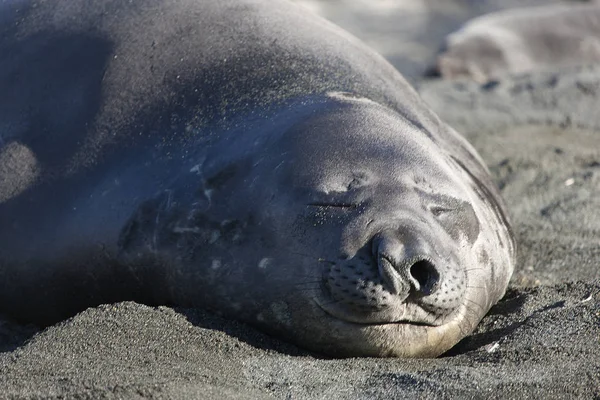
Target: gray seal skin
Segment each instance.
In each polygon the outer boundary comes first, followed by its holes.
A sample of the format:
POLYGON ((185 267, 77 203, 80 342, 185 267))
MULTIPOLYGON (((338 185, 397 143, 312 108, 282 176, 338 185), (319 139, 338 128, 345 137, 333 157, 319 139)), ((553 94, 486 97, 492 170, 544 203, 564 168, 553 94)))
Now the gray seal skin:
POLYGON ((514 244, 502 202, 481 159, 463 138, 437 118, 406 82, 386 61, 343 30, 288 2, 268 0, 13 1, 0 3, 0 192, 0 312, 20 321, 51 324, 97 304, 124 300, 207 309, 246 322, 309 349, 336 356, 381 356, 422 357, 439 355, 470 333, 491 306, 503 296, 514 266, 514 244))

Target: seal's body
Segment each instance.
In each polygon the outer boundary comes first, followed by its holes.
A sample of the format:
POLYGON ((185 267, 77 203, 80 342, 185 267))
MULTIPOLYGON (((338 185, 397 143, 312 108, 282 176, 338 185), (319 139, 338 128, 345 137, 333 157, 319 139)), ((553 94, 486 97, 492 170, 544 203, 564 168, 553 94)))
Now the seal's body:
POLYGON ((0 4, 0 183, 0 312, 22 321, 50 324, 92 305, 129 299, 146 303, 205 308, 247 322, 309 348, 335 355, 436 356, 449 348, 469 332, 503 294, 513 269, 514 245, 502 203, 481 160, 467 143, 434 115, 392 66, 347 33, 285 1, 105 0, 19 0, 0 4))
POLYGON ((437 58, 437 69, 441 76, 449 79, 467 77, 482 82, 501 78, 507 74, 523 73, 560 67, 567 67, 600 63, 600 3, 559 4, 511 9, 483 15, 468 22, 463 27, 446 38, 445 51, 437 58))

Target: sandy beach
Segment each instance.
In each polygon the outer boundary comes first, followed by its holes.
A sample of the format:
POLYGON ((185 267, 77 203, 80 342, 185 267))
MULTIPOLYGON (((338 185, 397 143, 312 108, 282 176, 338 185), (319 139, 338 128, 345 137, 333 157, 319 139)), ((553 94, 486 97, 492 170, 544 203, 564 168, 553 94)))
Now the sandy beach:
POLYGON ((477 1, 307 0, 302 3, 345 28, 377 49, 415 84, 425 101, 447 122, 466 137, 482 155, 507 202, 518 243, 518 265, 505 298, 491 310, 474 332, 441 358, 416 360, 363 358, 333 359, 310 353, 270 337, 240 323, 229 321, 195 310, 147 306, 129 302, 89 309, 72 318, 43 330, 0 320, 0 398, 120 398, 229 399, 246 398, 313 399, 474 398, 600 398, 600 111, 600 65, 528 73, 483 84, 465 80, 449 81, 422 77, 433 62, 444 37, 472 17, 502 8, 555 3, 550 1, 477 1))

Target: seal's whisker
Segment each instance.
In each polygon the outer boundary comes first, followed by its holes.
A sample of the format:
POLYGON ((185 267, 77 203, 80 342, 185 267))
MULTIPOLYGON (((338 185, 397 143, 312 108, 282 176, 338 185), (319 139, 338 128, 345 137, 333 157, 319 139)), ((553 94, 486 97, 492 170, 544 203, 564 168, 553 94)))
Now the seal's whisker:
POLYGON ((332 299, 331 301, 327 302, 322 302, 321 305, 326 306, 338 304, 343 302, 343 300, 339 300, 332 299))
POLYGON ((314 202, 312 203, 308 203, 307 205, 312 207, 327 208, 348 208, 353 209, 358 207, 358 205, 357 204, 349 203, 332 203, 318 202, 314 202))
POLYGON ((309 258, 316 258, 317 260, 320 259, 313 254, 308 254, 296 251, 289 251, 290 255, 291 254, 297 255, 309 258))
POLYGON ((315 259, 316 262, 323 263, 327 263, 333 265, 337 264, 336 263, 335 261, 330 260, 320 257, 315 257, 315 254, 311 255, 299 252, 293 251, 291 251, 288 253, 304 257, 311 258, 315 259))
POLYGON ((438 315, 435 319, 434 317, 433 323, 434 321, 434 324, 441 320, 441 319, 445 318, 445 315, 438 315))
POLYGON ((330 260, 319 258, 317 261, 321 263, 327 263, 331 265, 336 265, 336 262, 330 260))
POLYGON ((305 285, 314 284, 318 284, 318 285, 322 284, 323 281, 322 280, 319 280, 315 281, 309 281, 297 283, 294 284, 294 286, 305 285))
POLYGON ((292 288, 294 289, 289 289, 284 292, 287 293, 291 293, 289 292, 298 293, 312 293, 316 288, 292 288))
POLYGON ((485 309, 484 308, 482 305, 477 303, 472 300, 468 299, 466 299, 466 301, 475 305, 481 310, 485 309))
POLYGON ((478 268, 474 268, 466 269, 465 272, 469 272, 474 271, 483 270, 485 269, 480 267, 478 268))
POLYGON ((306 283, 306 285, 304 286, 300 286, 294 285, 290 287, 282 287, 275 289, 277 292, 286 295, 290 293, 312 293, 316 290, 320 290, 321 287, 320 284, 314 283, 306 283), (311 284, 315 286, 310 286, 311 284))
POLYGON ((480 320, 481 313, 467 306, 465 308, 465 315, 464 317, 467 322, 468 320, 468 325, 471 326, 475 325, 475 320, 476 322, 479 318, 480 320))
POLYGON ((467 288, 472 289, 478 289, 483 290, 487 288, 480 286, 478 286, 466 285, 467 288))

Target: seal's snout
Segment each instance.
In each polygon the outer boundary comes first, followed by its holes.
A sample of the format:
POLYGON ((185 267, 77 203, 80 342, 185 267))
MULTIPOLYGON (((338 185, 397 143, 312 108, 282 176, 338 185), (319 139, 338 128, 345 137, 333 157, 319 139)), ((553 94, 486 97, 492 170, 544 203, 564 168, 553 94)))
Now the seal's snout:
POLYGON ((410 295, 423 296, 431 295, 437 290, 440 277, 440 273, 434 262, 423 251, 419 251, 419 246, 415 246, 415 243, 405 243, 395 235, 382 235, 373 241, 373 255, 377 259, 379 274, 384 285, 392 293, 404 299, 410 295))
POLYGON ((403 261, 397 262, 390 260, 386 255, 380 255, 378 259, 378 269, 381 280, 385 288, 391 293, 404 300, 410 295, 418 297, 432 295, 437 288, 437 284, 439 280, 439 274, 434 264, 426 259, 419 260, 415 262, 409 262, 403 261))
POLYGON ((333 301, 320 305, 332 315, 343 320, 358 323, 392 323, 405 322, 435 325, 441 324, 444 319, 460 307, 466 286, 466 275, 458 268, 458 264, 449 257, 442 258, 439 254, 441 249, 436 249, 423 231, 413 226, 400 229, 391 229, 378 234, 353 257, 328 264, 324 276, 325 289, 333 301))

